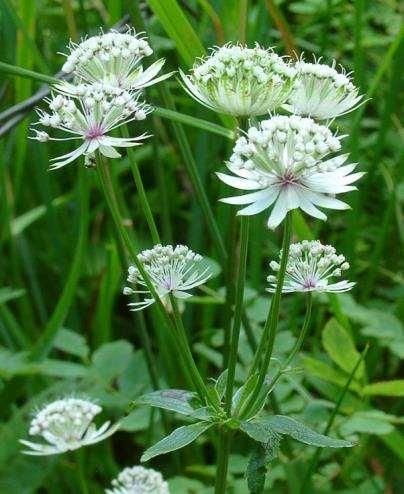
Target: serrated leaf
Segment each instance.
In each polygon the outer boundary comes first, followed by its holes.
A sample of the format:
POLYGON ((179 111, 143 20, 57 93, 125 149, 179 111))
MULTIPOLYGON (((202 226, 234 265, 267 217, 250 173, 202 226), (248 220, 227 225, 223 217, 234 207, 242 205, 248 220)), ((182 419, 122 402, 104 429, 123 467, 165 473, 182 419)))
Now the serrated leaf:
POLYGON ((157 456, 171 452, 182 448, 196 440, 199 436, 209 429, 214 424, 206 422, 197 422, 197 423, 177 428, 168 436, 167 436, 157 443, 145 451, 141 458, 141 462, 145 462, 157 456))
MULTIPOLYGON (((326 325, 323 331, 322 338, 323 346, 332 360, 343 370, 348 373, 350 373, 360 358, 359 352, 357 351, 350 335, 335 319, 331 319, 326 325)), ((362 361, 356 372, 356 377, 360 379, 363 378, 365 370, 364 364, 362 361)))
POLYGON ((139 404, 148 405, 172 411, 180 414, 197 418, 203 420, 208 420, 212 417, 206 408, 201 406, 201 404, 196 394, 185 390, 173 389, 155 391, 142 396, 135 401, 135 404, 139 404))
POLYGON ((365 386, 363 389, 364 394, 369 395, 389 396, 404 397, 404 380, 393 380, 391 381, 377 382, 365 386))

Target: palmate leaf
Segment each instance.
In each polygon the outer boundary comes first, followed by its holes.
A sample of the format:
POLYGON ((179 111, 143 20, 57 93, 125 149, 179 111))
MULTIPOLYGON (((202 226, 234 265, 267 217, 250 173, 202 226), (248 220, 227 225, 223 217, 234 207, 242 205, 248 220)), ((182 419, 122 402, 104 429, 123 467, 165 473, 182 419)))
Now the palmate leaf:
POLYGON ((205 422, 197 422, 197 423, 177 428, 173 432, 145 451, 141 458, 141 462, 145 462, 155 457, 184 447, 191 443, 211 427, 213 426, 213 423, 205 422))
POLYGON ((188 416, 204 420, 210 420, 212 417, 207 408, 202 406, 196 394, 189 391, 177 389, 169 389, 167 390, 160 390, 149 393, 142 396, 135 401, 135 405, 148 405, 164 409, 188 416))
POLYGON ((253 439, 259 442, 266 443, 270 441, 273 433, 284 434, 288 435, 298 441, 312 446, 336 448, 345 447, 351 447, 355 444, 349 441, 329 437, 314 431, 308 427, 294 419, 286 416, 278 415, 274 415, 266 418, 260 418, 249 421, 244 421, 240 423, 240 429, 253 439))

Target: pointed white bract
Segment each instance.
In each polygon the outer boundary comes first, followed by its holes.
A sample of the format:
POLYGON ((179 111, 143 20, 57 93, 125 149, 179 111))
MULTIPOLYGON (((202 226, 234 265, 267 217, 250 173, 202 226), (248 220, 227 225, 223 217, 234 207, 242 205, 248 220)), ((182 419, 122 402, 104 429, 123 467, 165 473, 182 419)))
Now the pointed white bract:
POLYGON ((262 122, 256 127, 251 127, 246 134, 237 140, 231 158, 226 165, 233 175, 217 173, 218 177, 227 184, 237 189, 254 192, 221 200, 226 203, 247 206, 238 211, 238 215, 253 215, 272 207, 268 222, 268 227, 274 229, 282 222, 288 211, 299 208, 311 216, 324 220, 326 216, 317 206, 334 209, 348 209, 349 205, 333 197, 337 194, 357 189, 351 184, 359 179, 364 173, 351 173, 357 164, 345 164, 348 155, 334 155, 340 148, 340 137, 334 136, 326 126, 316 124, 312 119, 295 116, 275 116, 262 122), (329 157, 332 152, 334 156, 329 157))
POLYGON ((319 63, 308 63, 301 60, 295 63, 295 68, 297 72, 297 81, 284 108, 296 115, 309 116, 315 119, 331 119, 345 114, 354 110, 363 103, 363 96, 359 95, 359 91, 352 82, 350 77, 342 67, 339 73, 335 68, 335 62, 330 66, 319 63))
POLYGON ((144 70, 142 63, 144 57, 150 56, 153 52, 145 37, 143 37, 132 28, 123 34, 113 30, 108 32, 82 40, 79 44, 71 42, 69 46, 70 52, 62 68, 65 73, 74 73, 77 82, 94 83, 102 83, 109 86, 122 88, 128 90, 140 90, 170 77, 172 73, 156 77, 165 63, 165 59, 160 59, 144 70))
POLYGON ((29 449, 22 452, 25 454, 37 456, 43 456, 63 453, 67 451, 75 450, 85 446, 97 443, 111 436, 119 427, 119 423, 111 426, 109 421, 104 423, 98 430, 93 422, 94 417, 102 411, 101 407, 90 401, 85 399, 71 398, 59 399, 47 405, 36 414, 30 425, 29 434, 33 436, 41 436, 46 442, 45 444, 23 440, 19 441, 29 449))
MULTIPOLYGON (((91 158, 97 149, 101 154, 110 158, 117 158, 121 156, 115 148, 136 146, 141 144, 141 140, 147 138, 145 134, 136 137, 124 138, 115 137, 110 135, 112 131, 122 125, 135 120, 144 120, 152 108, 139 100, 139 94, 116 88, 107 87, 101 84, 81 84, 68 89, 70 94, 54 94, 51 99, 45 99, 49 106, 50 113, 38 109, 39 122, 35 125, 39 124, 49 128, 58 129, 68 134, 68 137, 50 137, 48 133, 34 129, 34 134, 31 138, 43 142, 47 140, 79 140, 81 143, 78 148, 62 156, 52 159, 53 163, 50 168, 52 170, 60 168, 70 163, 83 155, 91 158)), ((62 84, 59 89, 63 92, 62 84)))
MULTIPOLYGON (((340 277, 343 271, 349 270, 349 265, 346 261, 344 255, 337 255, 335 248, 329 245, 322 245, 319 240, 311 241, 305 240, 299 243, 291 244, 287 261, 286 270, 283 288, 283 293, 297 292, 326 292, 337 293, 349 291, 356 284, 345 280, 334 283, 330 283, 330 278, 335 277, 340 277)), ((274 293, 276 289, 277 276, 271 274, 266 280, 271 284, 267 291, 274 293)), ((275 261, 271 261, 270 266, 273 271, 278 272, 281 265, 275 261)), ((282 252, 280 252, 279 258, 281 258, 282 252)))
MULTIPOLYGON (((170 293, 175 297, 179 299, 185 299, 191 297, 190 290, 205 283, 211 276, 211 272, 210 268, 202 265, 203 257, 195 253, 187 247, 183 245, 178 245, 174 247, 170 245, 163 246, 159 244, 149 250, 145 250, 138 255, 138 259, 142 262, 144 268, 159 297, 168 308, 170 307, 169 298, 170 293)), ((139 285, 144 288, 140 290, 133 289, 129 287, 125 287, 124 294, 129 295, 138 294, 143 300, 127 304, 135 311, 143 309, 156 302, 147 288, 147 284, 135 266, 129 266, 127 282, 139 285)))
POLYGON ((148 469, 141 466, 135 466, 131 468, 125 468, 112 482, 112 488, 106 490, 106 494, 169 494, 169 488, 167 483, 161 474, 153 469, 148 469))
POLYGON ((276 108, 285 103, 292 89, 295 78, 295 71, 291 66, 270 49, 263 49, 257 45, 253 48, 248 48, 242 45, 233 45, 229 44, 213 50, 210 56, 196 62, 189 75, 180 72, 184 88, 190 96, 203 105, 217 112, 237 116, 247 116, 262 115, 276 108))

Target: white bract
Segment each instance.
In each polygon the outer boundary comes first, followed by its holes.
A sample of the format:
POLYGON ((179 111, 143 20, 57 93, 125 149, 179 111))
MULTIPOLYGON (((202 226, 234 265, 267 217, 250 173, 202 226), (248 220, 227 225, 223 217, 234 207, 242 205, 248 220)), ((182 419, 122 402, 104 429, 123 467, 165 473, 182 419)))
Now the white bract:
POLYGON ((353 84, 349 75, 345 73, 344 69, 339 73, 335 68, 335 62, 331 67, 325 64, 315 63, 308 63, 301 60, 294 65, 298 75, 296 83, 287 103, 283 107, 294 114, 308 116, 317 119, 331 119, 352 111, 362 104, 363 98, 359 91, 353 84))
POLYGON ((106 490, 106 494, 169 494, 169 490, 167 482, 163 478, 160 472, 158 472, 152 469, 147 469, 141 466, 137 466, 130 468, 126 468, 121 472, 119 474, 117 478, 112 481, 112 488, 106 490))
POLYGON ((23 440, 19 441, 30 449, 22 452, 25 454, 41 456, 57 454, 78 449, 83 446, 94 444, 105 439, 113 434, 118 429, 119 423, 111 426, 109 421, 105 422, 98 430, 93 422, 94 417, 102 411, 101 407, 92 402, 85 399, 71 398, 65 398, 52 402, 36 413, 36 414, 30 425, 29 434, 33 436, 41 436, 47 442, 44 444, 23 440))
POLYGON ((112 131, 122 125, 135 120, 144 120, 152 108, 139 100, 139 93, 130 92, 122 89, 106 87, 101 84, 88 85, 81 84, 74 87, 74 93, 53 95, 52 99, 45 99, 49 106, 51 113, 38 109, 39 120, 38 124, 55 129, 59 129, 69 134, 69 137, 61 138, 50 137, 48 133, 34 129, 34 134, 31 138, 43 142, 47 140, 71 140, 78 139, 82 142, 78 148, 66 154, 50 160, 54 162, 50 169, 57 169, 66 165, 82 155, 91 157, 97 149, 104 157, 117 158, 121 156, 115 148, 120 147, 130 147, 140 145, 140 141, 148 136, 142 135, 137 137, 121 138, 109 135, 112 131))
POLYGON ((253 48, 248 48, 241 45, 227 45, 213 50, 210 56, 199 61, 195 64, 189 76, 180 71, 184 86, 189 95, 203 105, 217 112, 238 116, 245 116, 262 115, 276 108, 285 103, 292 89, 295 77, 295 70, 287 63, 270 49, 263 49, 257 45, 253 48))
POLYGON ((316 124, 312 119, 295 116, 275 116, 260 123, 258 127, 251 127, 246 134, 237 140, 231 158, 226 165, 235 176, 217 172, 218 177, 228 185, 241 190, 255 190, 251 193, 222 199, 226 203, 238 205, 250 205, 238 211, 238 215, 254 215, 274 205, 268 220, 268 228, 276 228, 285 217, 288 211, 299 208, 310 215, 323 220, 328 217, 315 206, 336 209, 349 209, 347 204, 335 198, 333 195, 357 189, 351 184, 359 179, 364 173, 351 173, 357 164, 345 164, 348 155, 327 156, 340 150, 340 137, 334 136, 326 126, 316 124))
POLYGON ((69 46, 70 52, 62 68, 65 73, 74 73, 78 81, 89 83, 101 83, 129 90, 140 90, 170 77, 172 73, 156 77, 164 64, 164 59, 158 60, 145 70, 141 63, 144 57, 150 56, 153 52, 146 39, 140 36, 133 28, 124 33, 120 33, 113 30, 105 34, 104 33, 85 39, 78 44, 71 42, 69 46))
MULTIPOLYGON (((205 283, 211 276, 211 272, 210 268, 202 265, 203 257, 195 253, 187 247, 183 245, 178 245, 174 247, 170 245, 163 246, 159 244, 154 246, 152 250, 145 250, 138 255, 138 259, 142 264, 153 286, 161 300, 170 308, 170 305, 168 297, 170 293, 175 297, 179 299, 185 299, 192 296, 188 291, 194 288, 205 283)), ((128 295, 137 294, 144 298, 140 301, 128 304, 134 311, 143 309, 156 302, 147 288, 147 284, 135 266, 129 266, 127 282, 140 285, 145 288, 140 290, 135 290, 129 287, 125 287, 124 294, 128 295)))
MULTIPOLYGON (((329 283, 330 278, 335 277, 340 277, 343 271, 349 270, 349 265, 346 261, 344 255, 337 255, 335 248, 329 245, 322 245, 320 241, 308 241, 306 240, 299 243, 291 244, 287 263, 284 283, 282 291, 285 293, 296 292, 335 292, 333 293, 345 292, 351 289, 355 284, 346 280, 334 283, 329 283)), ((267 290, 273 293, 276 289, 277 276, 271 275, 267 279, 271 286, 267 290)), ((280 265, 277 261, 270 261, 270 268, 276 272, 279 271, 280 265)), ((279 256, 281 259, 282 251, 279 256)))

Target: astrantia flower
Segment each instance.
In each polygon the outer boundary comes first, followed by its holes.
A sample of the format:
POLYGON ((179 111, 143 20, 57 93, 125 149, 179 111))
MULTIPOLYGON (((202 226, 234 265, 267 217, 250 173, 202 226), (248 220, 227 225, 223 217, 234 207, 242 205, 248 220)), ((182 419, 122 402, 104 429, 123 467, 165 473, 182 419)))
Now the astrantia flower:
MULTIPOLYGON (((171 292, 174 297, 181 299, 185 299, 191 297, 188 291, 204 283, 211 277, 211 272, 208 267, 200 266, 203 259, 200 255, 195 253, 187 247, 179 244, 175 248, 171 245, 163 246, 159 244, 149 250, 145 250, 138 255, 138 259, 143 263, 144 268, 160 299, 169 306, 169 301, 168 297, 171 292)), ((135 290, 129 287, 125 287, 124 294, 129 295, 134 294, 138 294, 145 298, 142 301, 130 303, 132 310, 140 310, 152 305, 155 301, 148 289, 145 281, 135 266, 130 266, 127 281, 131 283, 137 284, 144 288, 140 290, 135 290)))
MULTIPOLYGON (((322 245, 320 241, 308 241, 304 241, 291 245, 287 262, 285 277, 283 288, 283 293, 298 292, 344 292, 349 290, 356 284, 345 280, 334 283, 329 283, 331 277, 340 277, 343 271, 349 270, 349 265, 346 261, 344 255, 337 255, 335 248, 329 245, 322 245)), ((266 289, 270 292, 275 292, 277 276, 270 275, 267 279, 271 286, 266 289)), ((270 264, 271 269, 277 272, 280 267, 279 262, 273 261, 270 264)))
POLYGON ((161 474, 153 469, 147 469, 140 466, 136 466, 131 468, 126 468, 119 474, 117 478, 112 481, 112 488, 106 490, 106 494, 169 494, 169 490, 167 482, 165 482, 161 474))
POLYGON ((102 411, 101 407, 88 400, 75 398, 65 398, 52 402, 36 413, 36 414, 30 425, 29 434, 33 436, 42 436, 45 440, 47 444, 42 444, 24 440, 19 441, 30 449, 22 452, 26 454, 39 456, 58 454, 77 449, 83 446, 94 444, 105 439, 113 434, 118 429, 119 423, 111 426, 109 421, 105 422, 98 430, 93 422, 94 417, 102 411))
POLYGON ((62 68, 65 73, 73 73, 80 82, 93 83, 100 83, 129 90, 139 90, 170 77, 171 73, 156 77, 164 64, 164 59, 158 60, 145 70, 141 63, 144 57, 150 56, 153 52, 146 39, 132 29, 124 33, 120 33, 113 30, 107 33, 91 37, 78 44, 71 42, 69 46, 70 52, 62 68))
POLYGON ((359 92, 352 82, 348 74, 342 68, 342 72, 337 72, 334 62, 332 66, 318 63, 308 63, 301 60, 295 64, 298 76, 297 82, 284 108, 295 114, 308 116, 319 119, 331 119, 354 110, 363 102, 363 96, 358 94, 359 92))
POLYGON ((38 109, 39 120, 38 124, 48 127, 62 130, 68 133, 71 137, 59 138, 52 138, 46 132, 34 130, 35 134, 32 138, 42 142, 48 140, 71 140, 78 139, 83 142, 78 148, 62 156, 53 159, 54 163, 49 169, 58 169, 73 161, 82 155, 91 157, 96 150, 108 157, 113 158, 121 157, 115 147, 130 147, 139 145, 139 141, 148 136, 144 135, 130 138, 122 138, 110 136, 111 131, 122 125, 134 120, 143 120, 151 110, 149 106, 139 101, 139 93, 134 93, 117 88, 110 88, 99 84, 89 85, 81 84, 74 87, 74 93, 69 96, 62 94, 54 95, 52 99, 44 99, 49 104, 50 114, 38 109))
POLYGON ((295 71, 292 67, 270 49, 262 49, 258 45, 253 48, 248 48, 241 45, 227 45, 214 50, 210 56, 196 62, 190 74, 186 75, 180 71, 185 90, 200 103, 217 112, 238 116, 245 116, 262 115, 282 105, 287 99, 293 86, 295 71))
POLYGON ((259 126, 250 128, 245 136, 240 137, 236 142, 233 153, 226 167, 236 176, 218 173, 218 177, 227 184, 240 190, 256 190, 252 193, 221 199, 226 203, 240 205, 250 204, 238 212, 239 216, 256 214, 274 205, 268 221, 268 228, 274 228, 280 224, 289 210, 300 208, 309 215, 325 220, 327 216, 315 206, 336 209, 348 209, 348 205, 332 196, 356 189, 350 185, 361 177, 364 173, 351 173, 357 164, 345 164, 348 155, 327 156, 340 150, 340 137, 333 136, 327 127, 315 123, 312 119, 295 116, 275 116, 268 120, 261 122, 259 126))

